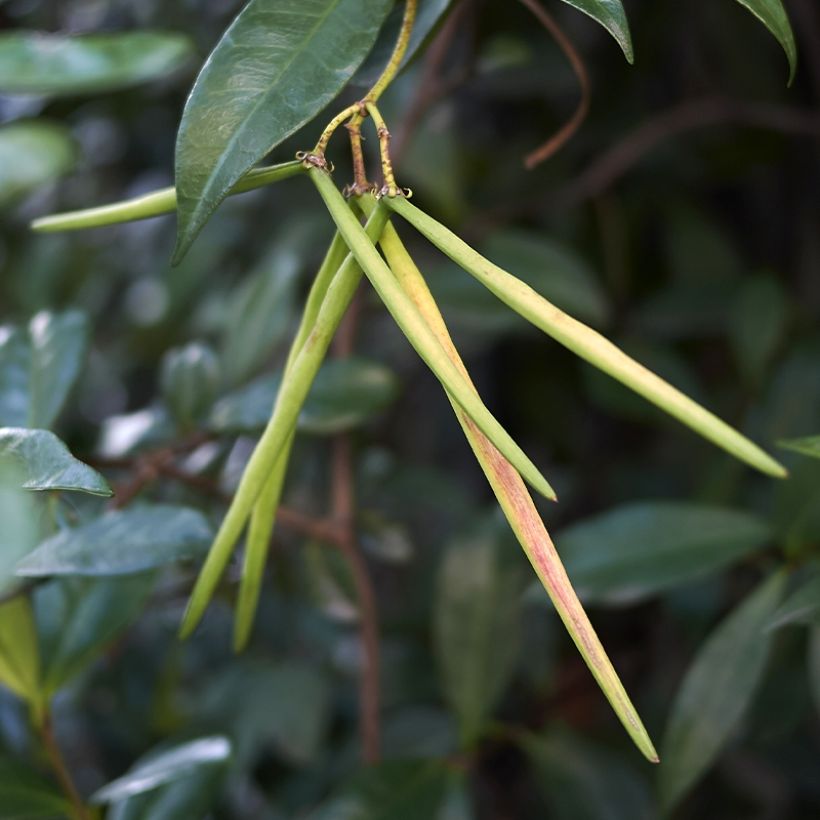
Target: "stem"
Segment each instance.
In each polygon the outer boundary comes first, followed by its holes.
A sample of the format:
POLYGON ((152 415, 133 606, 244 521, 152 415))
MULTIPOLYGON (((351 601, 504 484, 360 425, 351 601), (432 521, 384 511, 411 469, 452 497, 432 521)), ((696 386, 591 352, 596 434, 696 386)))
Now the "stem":
POLYGON ((74 820, 90 820, 90 815, 72 779, 53 733, 50 714, 46 713, 38 728, 43 747, 59 783, 72 805, 74 820))
POLYGON ((366 107, 376 126, 379 142, 380 154, 384 185, 380 193, 390 197, 399 196, 402 192, 396 184, 389 149, 391 135, 381 114, 375 103, 367 102, 366 107))

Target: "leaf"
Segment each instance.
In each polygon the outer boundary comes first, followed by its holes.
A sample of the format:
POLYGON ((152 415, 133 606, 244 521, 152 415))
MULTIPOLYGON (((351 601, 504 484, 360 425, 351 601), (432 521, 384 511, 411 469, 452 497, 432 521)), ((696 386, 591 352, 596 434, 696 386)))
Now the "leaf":
POLYGON ((0 128, 0 206, 10 202, 62 176, 74 167, 76 160, 76 149, 68 131, 61 126, 39 120, 14 123, 0 128))
POLYGON ((497 543, 492 539, 476 537, 450 546, 445 553, 438 577, 434 619, 434 640, 445 695, 459 718, 462 746, 469 746, 478 739, 485 722, 507 685, 514 670, 520 647, 520 578, 518 574, 503 570, 499 564, 497 543))
POLYGON ((315 760, 321 752, 331 716, 331 689, 327 674, 306 661, 291 660, 275 663, 269 660, 237 661, 209 681, 207 690, 198 711, 220 726, 230 726, 229 733, 234 742, 234 755, 240 767, 251 766, 263 749, 272 745, 283 759, 294 765, 303 766, 315 760))
POLYGON ((71 805, 59 791, 47 781, 33 772, 32 767, 10 759, 0 758, 0 820, 54 820, 58 818, 70 817, 73 810, 71 805))
POLYGON ((738 0, 739 3, 745 7, 765 25, 783 48, 787 56, 789 67, 788 85, 791 85, 795 75, 797 64, 797 50, 793 32, 785 8, 780 0, 738 0))
POLYGON ((745 279, 739 290, 729 318, 729 339, 742 374, 752 383, 764 374, 783 336, 788 318, 788 304, 782 287, 776 278, 768 274, 745 279))
POLYGON ((630 64, 634 63, 634 56, 631 35, 626 15, 621 0, 562 0, 566 3, 581 11, 601 24, 614 38, 621 48, 627 60, 630 64))
POLYGON ((62 575, 107 576, 138 573, 171 563, 197 558, 205 552, 214 533, 203 515, 198 510, 167 505, 144 505, 126 510, 109 512, 91 522, 72 529, 66 529, 46 540, 17 565, 17 575, 27 577, 36 577, 62 575))
POLYGON ((164 785, 153 791, 133 796, 110 806, 105 820, 186 820, 209 817, 219 798, 224 783, 224 773, 221 768, 212 766, 199 769, 177 781, 164 785))
POLYGON ((769 629, 776 629, 780 627, 795 624, 820 624, 820 575, 815 575, 796 588, 786 599, 773 615, 769 625, 769 629))
POLYGON ((563 730, 551 730, 541 735, 523 735, 520 743, 535 769, 537 784, 547 802, 550 820, 652 820, 655 816, 647 783, 619 756, 588 743, 563 730))
POLYGON ((816 711, 820 714, 820 627, 816 627, 810 630, 809 638, 807 663, 808 663, 809 682, 816 711))
POLYGON ((39 428, 50 428, 56 419, 79 373, 87 342, 87 321, 84 315, 76 310, 58 314, 43 311, 32 318, 27 328, 0 327, 0 426, 39 428))
POLYGON ((409 222, 438 248, 482 283, 503 302, 575 354, 611 376, 731 454, 769 475, 782 478, 788 475, 783 467, 754 443, 711 413, 629 357, 602 335, 560 310, 523 282, 485 258, 443 225, 411 204, 405 197, 385 197, 386 205, 409 222))
POLYGON ((711 634, 701 648, 687 672, 674 701, 663 742, 663 764, 659 773, 660 800, 665 810, 670 810, 709 768, 726 744, 748 708, 763 674, 773 634, 765 629, 778 605, 786 582, 786 574, 776 573, 758 586, 711 634))
POLYGON ((37 627, 44 665, 43 686, 47 694, 52 694, 100 656, 101 649, 116 639, 139 614, 154 584, 153 574, 146 573, 122 579, 61 579, 37 588, 33 596, 37 627))
POLYGON ((778 446, 810 457, 820 459, 820 435, 815 435, 801 438, 778 441, 778 446))
POLYGON ((177 422, 185 429, 192 427, 211 407, 218 390, 220 378, 220 365, 215 353, 206 345, 199 343, 192 343, 183 347, 170 350, 164 356, 161 365, 160 384, 165 401, 172 411, 177 422))
POLYGON ((41 691, 39 646, 36 629, 29 599, 24 596, 18 596, 0 605, 0 683, 32 705, 37 714, 44 704, 41 691))
POLYGON ((447 788, 452 776, 444 764, 436 760, 416 761, 390 761, 369 767, 353 778, 351 782, 338 797, 332 799, 317 811, 309 815, 309 820, 400 820, 432 820, 438 817, 438 813, 448 795, 447 788))
POLYGON ((42 509, 37 498, 31 493, 20 489, 26 477, 19 464, 0 461, 0 543, 0 594, 8 594, 15 585, 19 586, 21 582, 15 575, 16 563, 34 548, 40 539, 42 509))
POLYGON ((118 802, 134 795, 149 791, 187 776, 199 769, 225 763, 230 758, 231 748, 229 740, 222 736, 211 736, 197 739, 155 752, 142 758, 127 773, 97 790, 90 799, 92 803, 105 803, 118 802))
POLYGON ((21 487, 26 490, 45 491, 65 490, 83 492, 100 496, 112 496, 112 491, 102 475, 74 457, 63 442, 55 434, 45 430, 29 430, 21 428, 0 428, 0 462, 13 462, 18 467, 22 481, 21 487))
POLYGON ((622 505, 565 528, 555 538, 569 575, 583 601, 600 603, 630 604, 720 570, 763 546, 770 540, 772 533, 765 520, 753 514, 726 508, 679 502, 649 501, 622 505))
POLYGON ((0 91, 7 93, 70 95, 110 91, 166 76, 190 57, 193 51, 190 41, 181 35, 155 32, 132 32, 119 34, 66 36, 33 32, 18 31, 0 35, 0 91))
MULTIPOLYGON (((355 357, 347 360, 333 360, 322 365, 301 411, 298 422, 298 429, 304 432, 325 435, 352 429, 361 425, 386 408, 395 397, 398 387, 398 380, 392 371, 382 364, 362 358, 355 357)), ((211 416, 211 428, 219 432, 256 432, 267 424, 281 384, 281 374, 262 378, 220 400, 214 407, 211 416)))
POLYGON ((313 118, 338 95, 372 47, 380 27, 392 5, 392 0, 250 0, 221 38, 198 77, 183 111, 176 147, 176 179, 179 226, 174 260, 178 263, 205 222, 231 188, 259 159, 313 118))

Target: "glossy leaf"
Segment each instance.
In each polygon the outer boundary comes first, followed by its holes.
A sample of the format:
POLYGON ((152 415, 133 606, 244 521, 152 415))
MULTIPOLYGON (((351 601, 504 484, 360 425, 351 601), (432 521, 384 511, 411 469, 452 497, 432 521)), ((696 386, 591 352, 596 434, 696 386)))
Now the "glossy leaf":
POLYGON ((788 595, 782 604, 773 615, 769 625, 770 630, 784 626, 796 624, 807 624, 820 625, 820 575, 816 575, 800 585, 788 595))
POLYGON ((179 222, 175 261, 180 260, 207 219, 237 181, 273 148, 313 118, 338 95, 372 47, 380 27, 392 5, 392 0, 250 0, 222 37, 203 68, 189 96, 179 128, 176 151, 176 181, 179 222))
POLYGON ((73 810, 70 804, 55 786, 35 773, 31 767, 10 759, 0 758, 0 820, 55 820, 59 818, 70 817, 73 810))
POLYGON ((42 312, 33 317, 27 328, 0 327, 0 425, 15 427, 48 428, 53 425, 79 373, 86 347, 88 331, 86 317, 76 310, 59 314, 42 312))
POLYGON ((40 683, 40 660, 37 634, 30 602, 26 596, 18 596, 0 605, 0 683, 34 706, 36 712, 41 708, 42 702, 40 683))
POLYGON ((625 11, 621 0, 562 0, 566 3, 581 11, 601 24, 614 38, 621 48, 628 62, 633 64, 634 56, 631 35, 625 11))
POLYGON ((558 533, 556 541, 569 575, 583 601, 622 604, 644 600, 663 590, 673 588, 722 569, 763 546, 771 539, 772 533, 766 521, 751 513, 718 507, 680 502, 649 501, 623 505, 574 524, 558 533))
POLYGON ((552 730, 539 735, 524 735, 520 742, 533 767, 538 785, 548 806, 550 820, 652 820, 656 817, 647 782, 620 757, 596 745, 589 744, 563 730, 552 730))
POLYGON ((778 606, 785 586, 786 575, 779 573, 767 579, 719 624, 699 650, 683 681, 673 704, 662 747, 664 763, 660 770, 659 790, 662 806, 668 811, 685 795, 716 759, 746 712, 764 672, 772 635, 766 628, 778 606))
POLYGON ((0 462, 13 462, 18 469, 22 482, 19 486, 26 490, 45 491, 65 490, 83 492, 100 496, 111 496, 112 491, 104 478, 98 472, 74 457, 63 442, 50 431, 0 427, 0 462))
MULTIPOLYGON (((360 426, 385 409, 395 397, 398 385, 395 375, 382 364, 362 358, 355 357, 347 360, 330 361, 322 365, 299 416, 298 429, 304 432, 318 434, 332 434, 360 426)), ((254 432, 264 427, 268 420, 281 384, 281 374, 262 378, 220 400, 213 408, 210 426, 221 432, 254 432)))
POLYGON ((45 692, 52 694, 91 663, 100 658, 102 649, 119 637, 141 611, 154 583, 153 574, 146 573, 123 579, 61 579, 37 588, 33 596, 35 612, 43 662, 43 684, 45 692))
POLYGON ((434 619, 434 637, 445 695, 459 719, 462 744, 468 747, 476 740, 513 673, 520 649, 520 578, 518 574, 503 570, 499 561, 497 544, 490 538, 476 537, 450 546, 444 555, 438 579, 434 619))
POLYGON ((447 796, 447 788, 452 776, 444 764, 435 760, 420 761, 390 761, 368 768, 353 778, 343 792, 309 816, 309 820, 411 820, 429 820, 440 817, 439 813, 447 796))
POLYGON ((110 91, 166 76, 186 61, 194 53, 190 41, 183 36, 168 33, 134 32, 105 35, 85 35, 71 36, 19 31, 0 34, 0 92, 33 94, 70 95, 110 91))
POLYGON ((124 775, 98 789, 91 797, 91 803, 105 803, 118 802, 134 795, 149 791, 189 775, 199 769, 225 763, 230 758, 231 748, 229 740, 221 736, 206 737, 180 744, 169 749, 163 749, 143 758, 124 775))
POLYGON ((161 364, 160 383, 165 402, 170 408, 177 422, 184 428, 190 428, 211 408, 219 387, 220 379, 220 366, 216 354, 206 345, 199 343, 192 343, 183 347, 170 350, 166 353, 161 364))
MULTIPOLYGON (((451 399, 454 410, 471 447, 516 537, 554 605, 563 623, 592 674, 635 744, 649 760, 657 762, 657 754, 643 724, 576 595, 557 552, 521 476, 471 420, 467 414, 451 399)), ((381 245, 399 284, 416 306, 448 356, 472 387, 467 371, 453 343, 443 319, 423 277, 405 248, 393 226, 389 223, 382 234, 381 245)))
POLYGON ((785 469, 759 447, 717 417, 631 358, 600 334, 560 310, 523 282, 481 255, 451 231, 413 205, 404 197, 384 198, 389 207, 403 217, 449 257, 482 283, 503 302, 574 353, 622 383, 739 459, 774 477, 786 477, 785 469))
POLYGON ((109 576, 143 572, 165 564, 194 559, 203 554, 213 535, 210 525, 199 510, 163 505, 145 505, 118 511, 112 511, 88 523, 72 529, 66 529, 46 540, 17 565, 17 574, 26 578, 58 575, 109 576))
POLYGON ((810 457, 820 459, 820 435, 779 441, 778 446, 810 457))
POLYGON ((68 131, 59 125, 38 120, 27 122, 20 122, 0 127, 0 206, 57 179, 72 169, 76 160, 76 149, 68 131))
POLYGON ((791 85, 796 71, 797 63, 797 49, 794 36, 788 16, 781 0, 738 0, 739 3, 745 7, 761 21, 778 41, 785 51, 788 60, 789 68, 788 84, 791 85))

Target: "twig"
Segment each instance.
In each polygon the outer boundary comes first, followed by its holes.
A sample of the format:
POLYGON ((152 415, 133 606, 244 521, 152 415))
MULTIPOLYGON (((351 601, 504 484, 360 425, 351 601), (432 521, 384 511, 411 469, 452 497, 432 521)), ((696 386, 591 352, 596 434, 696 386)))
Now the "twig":
POLYGON ((570 204, 600 194, 661 143, 684 132, 722 124, 735 124, 775 131, 793 135, 820 137, 820 114, 812 111, 767 103, 752 103, 720 98, 705 98, 684 102, 655 116, 628 134, 598 158, 558 196, 563 203, 570 204))
POLYGON ((61 787, 71 803, 75 820, 90 820, 90 815, 71 777, 62 754, 54 736, 50 714, 46 714, 38 726, 39 734, 47 756, 61 787))
POLYGON ((580 85, 581 96, 575 111, 569 120, 552 136, 538 148, 527 155, 524 160, 525 166, 531 170, 555 154, 575 133, 588 114, 590 104, 591 92, 589 76, 581 56, 570 39, 560 27, 556 21, 537 0, 519 0, 539 21, 550 33, 569 61, 580 85))

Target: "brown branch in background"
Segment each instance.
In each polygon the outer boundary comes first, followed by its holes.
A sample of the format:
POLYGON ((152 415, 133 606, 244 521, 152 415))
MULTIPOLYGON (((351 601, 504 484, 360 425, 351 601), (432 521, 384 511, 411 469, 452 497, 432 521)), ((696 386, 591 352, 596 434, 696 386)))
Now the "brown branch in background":
POLYGON ((558 198, 565 204, 573 204, 581 200, 598 195, 609 187, 662 142, 687 131, 723 124, 741 125, 801 136, 820 136, 820 114, 807 110, 773 104, 747 102, 717 98, 705 98, 685 102, 663 112, 639 126, 606 151, 560 193, 558 198))
POLYGON ((72 805, 74 820, 90 820, 91 816, 76 787, 67 767, 54 735, 50 715, 47 713, 37 728, 47 757, 61 787, 72 805))
MULTIPOLYGON (((348 433, 340 433, 333 443, 331 494, 332 519, 338 530, 334 542, 347 562, 353 578, 360 610, 359 615, 363 655, 359 692, 359 717, 364 761, 370 765, 380 760, 380 673, 378 612, 375 594, 366 563, 358 547, 355 528, 354 470, 352 441, 348 433)), ((360 290, 340 326, 334 345, 334 353, 339 359, 352 355, 361 309, 361 294, 360 290)))
POLYGON ((570 119, 552 136, 542 145, 527 155, 524 160, 525 166, 531 170, 558 152, 575 133, 588 114, 590 104, 591 90, 589 76, 583 61, 574 45, 555 20, 537 0, 519 0, 539 21, 550 33, 569 61, 579 82, 581 97, 575 111, 570 119))

